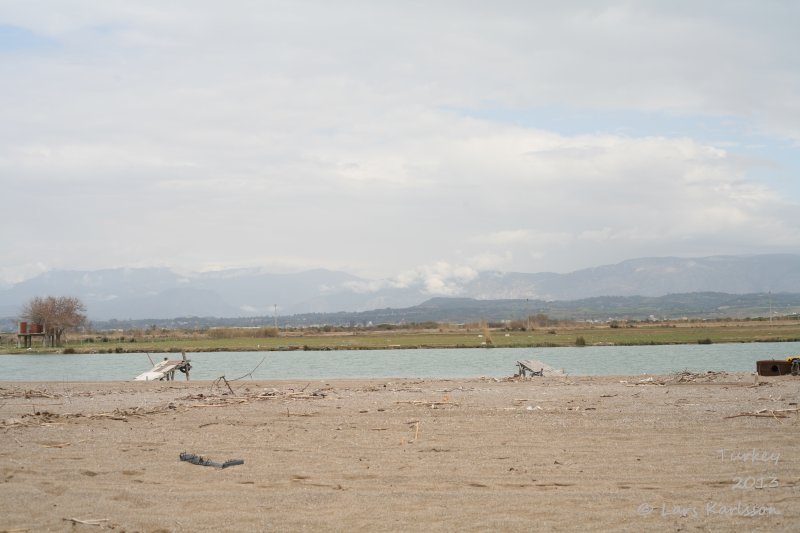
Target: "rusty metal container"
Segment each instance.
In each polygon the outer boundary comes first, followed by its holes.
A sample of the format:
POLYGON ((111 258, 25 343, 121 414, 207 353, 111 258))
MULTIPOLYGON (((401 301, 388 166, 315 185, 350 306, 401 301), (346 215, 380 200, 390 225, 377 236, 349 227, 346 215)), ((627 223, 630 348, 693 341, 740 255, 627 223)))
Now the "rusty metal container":
POLYGON ((23 321, 19 321, 19 334, 27 334, 28 332, 28 326, 27 322, 23 321))
POLYGON ((41 324, 37 324, 33 323, 29 325, 29 333, 34 334, 39 334, 43 333, 43 325, 41 324))
POLYGON ((757 374, 763 376, 778 376, 791 374, 791 362, 784 360, 762 360, 757 362, 757 374))

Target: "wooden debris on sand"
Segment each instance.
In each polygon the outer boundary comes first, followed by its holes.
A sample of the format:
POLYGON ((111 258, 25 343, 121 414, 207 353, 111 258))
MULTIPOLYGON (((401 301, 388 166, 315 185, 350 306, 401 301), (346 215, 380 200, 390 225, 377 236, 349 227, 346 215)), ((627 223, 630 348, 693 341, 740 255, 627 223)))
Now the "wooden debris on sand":
POLYGON ((231 459, 221 463, 213 461, 203 456, 184 452, 179 454, 179 459, 182 461, 188 462, 195 465, 206 466, 223 469, 233 466, 245 464, 243 459, 231 459))
POLYGON ((321 399, 326 397, 330 393, 329 389, 321 389, 310 392, 300 391, 280 391, 272 389, 258 393, 235 396, 231 396, 226 393, 222 395, 216 395, 194 394, 181 398, 183 400, 194 400, 200 402, 190 405, 190 407, 222 407, 228 405, 249 403, 253 401, 280 400, 304 400, 321 399))
POLYGON ((779 409, 775 410, 765 409, 761 409, 757 411, 741 413, 734 415, 724 417, 728 419, 740 417, 765 417, 778 419, 781 418, 787 418, 790 416, 786 413, 797 413, 799 409, 795 408, 790 409, 779 409))
POLYGON ((448 395, 444 395, 441 400, 437 401, 413 400, 400 400, 394 402, 397 404, 424 405, 434 409, 439 407, 452 406, 459 406, 460 404, 451 400, 448 395))
POLYGON ((686 370, 671 374, 668 376, 652 376, 643 378, 632 384, 626 386, 649 385, 657 385, 661 386, 670 385, 710 385, 733 386, 753 386, 748 383, 730 380, 728 372, 719 371, 693 372, 686 370))
POLYGON ((73 420, 82 420, 105 419, 126 422, 133 417, 144 417, 149 415, 186 410, 197 407, 221 407, 246 404, 258 401, 267 401, 282 400, 286 402, 301 401, 323 399, 335 392, 331 387, 310 391, 304 390, 294 390, 280 391, 276 389, 270 389, 252 393, 243 393, 233 396, 226 393, 222 395, 210 394, 192 394, 167 403, 151 407, 117 408, 110 412, 86 413, 55 413, 43 410, 36 410, 32 413, 27 413, 16 417, 0 419, 0 428, 16 428, 38 426, 48 426, 67 423, 73 420))
POLYGON ((48 392, 47 390, 31 389, 30 390, 26 389, 25 390, 15 387, 11 389, 7 389, 0 387, 0 398, 4 399, 15 398, 23 398, 25 399, 42 398, 54 399, 62 397, 60 395, 48 392))
POLYGON ((663 381, 667 384, 693 384, 697 383, 720 384, 732 384, 729 382, 721 382, 719 378, 725 378, 729 375, 723 371, 707 371, 703 373, 686 371, 682 371, 671 375, 669 379, 663 381))

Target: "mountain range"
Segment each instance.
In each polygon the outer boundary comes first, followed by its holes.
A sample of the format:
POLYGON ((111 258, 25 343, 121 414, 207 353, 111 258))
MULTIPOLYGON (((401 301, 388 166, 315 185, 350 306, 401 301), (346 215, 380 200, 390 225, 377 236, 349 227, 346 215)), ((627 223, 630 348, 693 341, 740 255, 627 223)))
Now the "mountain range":
POLYGON ((705 292, 736 294, 767 293, 800 293, 800 255, 774 254, 743 256, 717 256, 697 258, 643 258, 566 273, 525 273, 486 271, 447 280, 446 294, 438 293, 421 277, 405 283, 398 280, 368 280, 342 272, 318 270, 278 275, 248 268, 183 275, 164 268, 124 268, 88 271, 50 271, 0 290, 0 317, 16 317, 25 303, 34 296, 59 295, 76 296, 85 302, 90 320, 162 319, 187 316, 246 317, 368 311, 376 309, 414 307, 440 295, 477 300, 515 300, 570 301, 606 296, 621 297, 661 297, 666 295, 705 292))

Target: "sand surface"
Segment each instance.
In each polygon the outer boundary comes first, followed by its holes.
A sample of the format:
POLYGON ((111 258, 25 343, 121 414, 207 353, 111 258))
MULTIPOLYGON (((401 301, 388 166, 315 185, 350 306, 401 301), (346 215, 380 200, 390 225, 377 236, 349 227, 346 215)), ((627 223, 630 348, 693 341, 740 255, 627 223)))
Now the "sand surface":
POLYGON ((229 388, 210 382, 0 383, 0 531, 532 531, 800 531, 800 416, 797 411, 800 378, 788 376, 755 380, 753 375, 716 373, 642 377, 552 377, 528 379, 391 380, 302 382, 235 381, 229 388), (218 462, 241 458, 245 464, 222 469, 180 461, 180 452, 190 452, 218 462))

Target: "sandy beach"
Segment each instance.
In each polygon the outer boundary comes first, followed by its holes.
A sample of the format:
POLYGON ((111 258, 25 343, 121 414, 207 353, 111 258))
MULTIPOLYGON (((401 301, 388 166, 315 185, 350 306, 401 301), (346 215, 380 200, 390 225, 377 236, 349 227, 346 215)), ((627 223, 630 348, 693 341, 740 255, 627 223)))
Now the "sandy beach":
POLYGON ((797 531, 800 523, 800 377, 755 377, 748 373, 685 373, 661 376, 504 379, 324 381, 302 382, 234 381, 228 386, 218 382, 0 382, 0 531, 457 531, 797 531), (224 468, 192 464, 178 458, 183 451, 219 463, 238 458, 245 463, 224 468))

